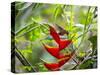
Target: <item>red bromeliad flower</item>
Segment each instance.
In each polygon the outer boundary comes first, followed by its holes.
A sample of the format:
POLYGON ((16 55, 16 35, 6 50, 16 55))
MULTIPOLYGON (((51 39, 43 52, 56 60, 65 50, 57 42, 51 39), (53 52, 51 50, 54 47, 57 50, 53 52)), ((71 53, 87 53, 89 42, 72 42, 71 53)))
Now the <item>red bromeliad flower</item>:
POLYGON ((56 71, 54 70, 59 70, 59 68, 63 65, 70 59, 71 59, 72 55, 73 57, 74 52, 73 52, 69 54, 63 55, 65 54, 60 54, 60 51, 69 46, 71 42, 72 44, 72 41, 70 40, 64 39, 60 39, 59 35, 56 31, 52 26, 48 26, 50 27, 50 34, 58 45, 58 47, 53 47, 43 44, 43 45, 48 52, 53 56, 57 58, 59 61, 56 63, 48 63, 44 62, 44 66, 45 64, 46 68, 49 68, 47 69, 54 71, 52 70, 56 71))

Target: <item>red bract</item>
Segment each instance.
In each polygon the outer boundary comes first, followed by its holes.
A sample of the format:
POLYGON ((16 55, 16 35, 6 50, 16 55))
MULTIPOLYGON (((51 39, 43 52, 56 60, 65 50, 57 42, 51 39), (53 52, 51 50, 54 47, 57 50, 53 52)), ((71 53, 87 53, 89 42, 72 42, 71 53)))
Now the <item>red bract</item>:
POLYGON ((61 56, 57 63, 48 63, 44 62, 45 67, 49 69, 50 70, 54 71, 61 70, 59 68, 65 64, 68 60, 71 60, 69 59, 73 56, 74 52, 71 52, 73 53, 63 56, 63 59, 61 56))
POLYGON ((59 48, 55 47, 47 46, 49 45, 44 45, 45 49, 52 55, 57 58, 59 58, 59 48))
POLYGON ((71 40, 61 39, 59 45, 59 49, 61 50, 68 46, 72 41, 71 40))
POLYGON ((60 39, 59 35, 56 31, 51 25, 50 28, 50 34, 53 38, 59 45, 60 48, 58 49, 61 50, 68 46, 72 41, 70 40, 64 39, 60 39))
POLYGON ((71 59, 71 58, 73 55, 73 53, 67 54, 68 55, 60 54, 60 51, 69 46, 72 41, 70 40, 64 39, 60 39, 59 35, 56 31, 51 25, 50 27, 50 34, 58 45, 58 47, 53 47, 43 44, 45 48, 51 55, 55 57, 59 60, 58 63, 47 63, 45 62, 44 66, 45 64, 46 68, 48 68, 50 70, 59 70, 59 68, 63 65, 70 59, 71 59))
POLYGON ((59 47, 53 47, 43 44, 45 48, 50 54, 59 59, 63 58, 67 56, 71 56, 68 54, 66 55, 60 54, 59 47))
POLYGON ((60 70, 59 69, 59 63, 44 63, 44 64, 46 67, 47 68, 52 71, 60 70))
POLYGON ((60 43, 60 39, 59 35, 52 26, 48 26, 50 27, 50 34, 53 38, 58 44, 60 43))
POLYGON ((74 54, 75 52, 75 51, 71 53, 66 55, 62 55, 60 58, 59 63, 60 67, 70 60, 74 54))

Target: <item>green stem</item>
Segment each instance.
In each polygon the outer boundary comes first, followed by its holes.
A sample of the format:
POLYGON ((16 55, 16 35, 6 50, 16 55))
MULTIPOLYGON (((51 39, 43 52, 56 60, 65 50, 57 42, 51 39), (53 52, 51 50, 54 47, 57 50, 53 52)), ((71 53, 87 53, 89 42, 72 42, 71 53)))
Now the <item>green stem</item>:
MULTIPOLYGON (((85 35, 86 31, 88 31, 86 28, 88 20, 90 9, 92 7, 89 7, 87 14, 85 25, 83 35, 81 39, 81 41, 77 48, 76 49, 78 50, 82 43, 85 35)), ((89 27, 88 26, 88 28, 89 28, 89 27)))

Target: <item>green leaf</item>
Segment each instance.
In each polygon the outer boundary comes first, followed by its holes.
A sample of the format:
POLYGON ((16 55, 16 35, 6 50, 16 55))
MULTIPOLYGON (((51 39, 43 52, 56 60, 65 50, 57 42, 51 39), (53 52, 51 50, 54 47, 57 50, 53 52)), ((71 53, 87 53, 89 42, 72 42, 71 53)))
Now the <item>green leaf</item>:
POLYGON ((16 9, 19 10, 24 10, 29 7, 32 3, 21 2, 17 2, 15 5, 16 9))
POLYGON ((91 59, 89 59, 87 60, 79 66, 79 69, 89 69, 93 68, 93 64, 95 63, 95 60, 91 59))
POLYGON ((42 23, 38 23, 34 21, 34 22, 30 24, 25 26, 19 30, 15 32, 17 38, 18 37, 25 36, 26 39, 32 41, 36 40, 45 36, 45 34, 48 34, 48 24, 43 23, 42 25, 42 23))
POLYGON ((18 36, 31 29, 33 25, 35 28, 35 24, 33 23, 29 24, 28 24, 24 26, 15 32, 16 36, 18 36))
POLYGON ((92 44, 93 48, 92 46, 92 50, 98 49, 97 48, 97 36, 93 36, 89 38, 89 40, 92 44))
POLYGON ((31 71, 33 69, 29 66, 23 66, 20 68, 27 69, 29 71, 31 71))
POLYGON ((32 53, 32 50, 28 49, 30 50, 26 49, 28 50, 20 50, 21 53, 25 55, 25 54, 32 53))
POLYGON ((61 15, 63 12, 63 10, 61 6, 57 6, 54 13, 55 20, 57 17, 61 17, 61 15))
POLYGON ((32 22, 31 18, 33 13, 33 9, 37 8, 40 4, 34 3, 20 2, 22 3, 19 2, 17 3, 16 4, 16 13, 18 10, 18 13, 16 17, 15 18, 16 22, 15 23, 15 31, 17 31, 24 27, 25 25, 31 23, 32 22))
POLYGON ((41 63, 36 64, 38 65, 39 72, 40 71, 44 72, 47 71, 49 70, 41 63))

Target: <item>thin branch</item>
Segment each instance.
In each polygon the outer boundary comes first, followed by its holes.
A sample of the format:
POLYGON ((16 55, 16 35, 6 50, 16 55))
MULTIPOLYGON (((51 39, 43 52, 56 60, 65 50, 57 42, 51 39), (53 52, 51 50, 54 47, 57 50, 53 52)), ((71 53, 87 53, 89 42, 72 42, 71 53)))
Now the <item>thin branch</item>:
POLYGON ((32 72, 36 72, 38 71, 34 68, 33 67, 28 61, 21 53, 15 45, 16 50, 15 54, 17 57, 21 62, 24 66, 30 66, 32 70, 30 71, 32 72))

